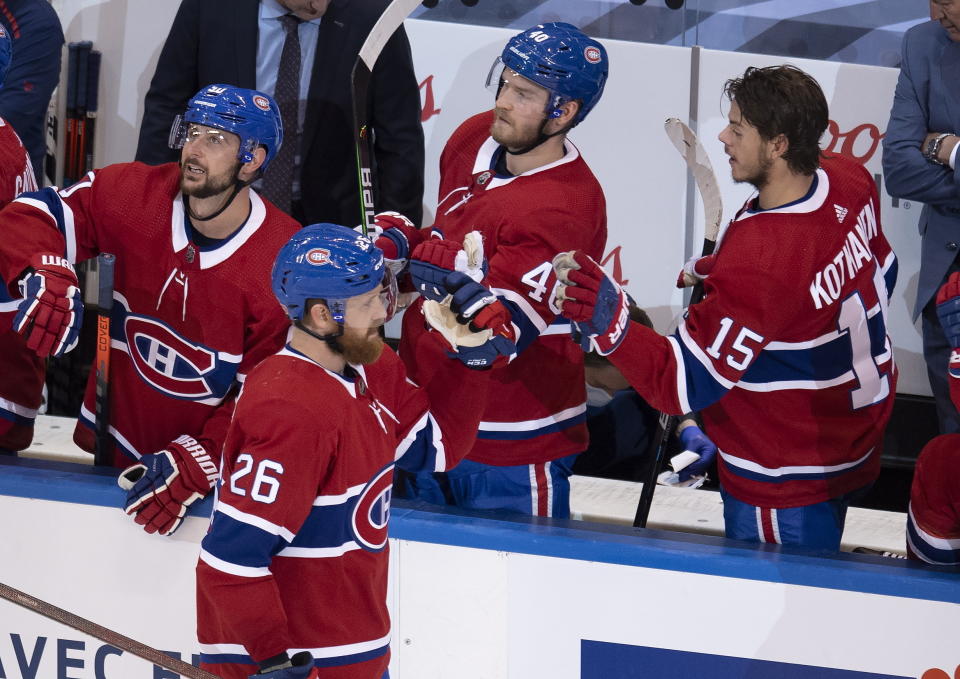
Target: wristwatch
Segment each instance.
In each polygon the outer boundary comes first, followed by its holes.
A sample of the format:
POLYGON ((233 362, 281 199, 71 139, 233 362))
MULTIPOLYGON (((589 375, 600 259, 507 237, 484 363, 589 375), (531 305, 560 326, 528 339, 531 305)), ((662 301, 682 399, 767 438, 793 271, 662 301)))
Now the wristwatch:
POLYGON ((936 164, 943 166, 949 165, 948 163, 942 162, 938 156, 943 142, 948 136, 954 136, 950 133, 943 133, 929 140, 922 152, 922 153, 927 160, 936 164))

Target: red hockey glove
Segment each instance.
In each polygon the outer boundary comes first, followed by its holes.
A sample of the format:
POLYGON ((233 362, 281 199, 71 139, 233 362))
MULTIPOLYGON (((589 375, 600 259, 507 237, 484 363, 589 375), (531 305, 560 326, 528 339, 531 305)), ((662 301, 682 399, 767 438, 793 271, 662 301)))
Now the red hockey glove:
POLYGON ((381 212, 374 216, 374 229, 369 235, 375 244, 384 254, 385 259, 393 261, 398 260, 407 260, 412 249, 422 241, 423 237, 415 225, 405 216, 397 212, 381 212))
POLYGON ((556 300, 564 317, 572 321, 573 338, 585 352, 593 351, 602 356, 610 354, 620 345, 629 328, 629 314, 626 294, 614 280, 590 257, 579 251, 558 254, 553 261, 554 270, 560 283, 557 287, 556 300))
POLYGON ((72 265, 63 257, 53 254, 38 254, 31 259, 32 271, 19 281, 20 291, 24 298, 19 304, 18 312, 13 322, 13 328, 25 338, 28 347, 41 357, 61 355, 73 349, 77 344, 83 316, 83 306, 78 280, 72 265))
POLYGON ((709 255, 705 256, 693 256, 686 262, 679 274, 676 284, 677 289, 696 285, 704 279, 711 273, 715 263, 715 255, 709 255))
POLYGON ((215 484, 219 474, 217 465, 210 457, 204 447, 192 437, 185 435, 172 442, 163 451, 142 456, 139 463, 124 470, 118 478, 118 485, 128 492, 124 508, 146 532, 170 535, 179 527, 190 504, 205 496, 215 484))
POLYGON ((282 663, 277 667, 268 667, 253 675, 249 675, 249 679, 319 679, 319 671, 314 665, 314 660, 309 651, 300 651, 293 656, 292 661, 288 660, 282 663))
POLYGON ((409 269, 416 290, 427 299, 441 302, 446 296, 445 279, 448 274, 454 271, 463 272, 478 284, 482 282, 487 270, 487 262, 482 253, 482 241, 478 232, 471 232, 464 240, 463 244, 443 239, 435 238, 427 240, 416 247, 411 256, 409 269))

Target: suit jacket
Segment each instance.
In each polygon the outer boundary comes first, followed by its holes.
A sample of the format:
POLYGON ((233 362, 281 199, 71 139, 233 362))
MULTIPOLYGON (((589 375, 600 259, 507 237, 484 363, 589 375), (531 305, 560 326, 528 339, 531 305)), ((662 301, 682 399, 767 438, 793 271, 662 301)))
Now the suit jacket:
POLYGON ((929 21, 909 29, 903 39, 901 69, 883 145, 883 168, 888 191, 892 196, 925 203, 919 222, 921 238, 921 266, 914 315, 915 320, 928 302, 934 297, 958 251, 960 240, 960 162, 956 170, 934 164, 922 156, 920 147, 927 132, 960 132, 960 43, 953 43, 938 22, 929 21))
MULTIPOLYGON (((389 0, 333 0, 321 21, 301 141, 301 192, 304 223, 329 222, 352 226, 360 223, 361 217, 352 119, 351 72, 360 48, 389 0)), ((190 97, 207 84, 221 83, 256 89, 259 0, 183 0, 160 55, 157 68, 147 94, 136 159, 153 165, 178 159, 179 155, 166 146, 173 117, 183 113, 190 97)), ((401 27, 386 44, 377 62, 369 88, 368 120, 373 131, 378 211, 396 210, 419 224, 422 218, 424 143, 420 115, 420 95, 406 33, 401 27)))

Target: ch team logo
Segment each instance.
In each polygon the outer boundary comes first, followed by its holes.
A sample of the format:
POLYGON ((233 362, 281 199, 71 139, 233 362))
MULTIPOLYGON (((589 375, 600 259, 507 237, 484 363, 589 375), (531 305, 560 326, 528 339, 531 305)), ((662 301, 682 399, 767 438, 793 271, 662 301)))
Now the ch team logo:
POLYGON ((253 103, 260 109, 264 111, 269 111, 270 109, 269 100, 265 96, 261 95, 255 95, 253 98, 253 103))
POLYGON ((587 46, 584 51, 584 56, 587 61, 592 64, 598 64, 602 59, 601 51, 595 46, 587 46))
POLYGON ((330 261, 330 252, 328 249, 320 248, 313 248, 306 253, 305 258, 306 262, 312 265, 319 266, 328 264, 330 261))
POLYGON ((383 550, 388 540, 388 527, 393 480, 393 464, 391 463, 381 470, 366 486, 357 499, 351 518, 351 529, 357 542, 364 550, 377 552, 383 550))
POLYGON ((201 345, 188 342, 162 323, 145 317, 128 316, 124 323, 128 352, 141 378, 160 391, 174 397, 189 400, 200 400, 215 396, 222 397, 227 389, 215 387, 214 376, 219 370, 217 353, 201 345))

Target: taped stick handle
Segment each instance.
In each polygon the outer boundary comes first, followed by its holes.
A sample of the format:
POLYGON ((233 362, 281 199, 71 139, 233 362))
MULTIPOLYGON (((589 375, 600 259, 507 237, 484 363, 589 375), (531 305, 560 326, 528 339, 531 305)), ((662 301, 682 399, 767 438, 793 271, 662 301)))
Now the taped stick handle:
POLYGON ((111 448, 109 398, 110 338, 110 319, 113 302, 114 279, 116 258, 113 254, 101 253, 98 257, 98 309, 97 314, 95 404, 95 432, 94 465, 107 466, 111 464, 110 453, 111 448))

